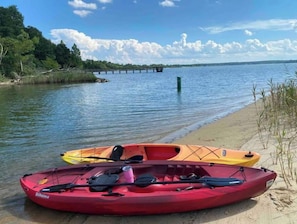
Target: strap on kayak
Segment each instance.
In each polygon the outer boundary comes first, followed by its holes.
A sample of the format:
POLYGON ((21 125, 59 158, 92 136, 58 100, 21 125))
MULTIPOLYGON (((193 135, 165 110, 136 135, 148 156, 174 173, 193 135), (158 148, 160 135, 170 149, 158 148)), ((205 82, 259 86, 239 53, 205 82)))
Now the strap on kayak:
POLYGON ((182 175, 179 177, 181 181, 182 180, 193 180, 201 178, 194 173, 190 173, 189 175, 182 175))

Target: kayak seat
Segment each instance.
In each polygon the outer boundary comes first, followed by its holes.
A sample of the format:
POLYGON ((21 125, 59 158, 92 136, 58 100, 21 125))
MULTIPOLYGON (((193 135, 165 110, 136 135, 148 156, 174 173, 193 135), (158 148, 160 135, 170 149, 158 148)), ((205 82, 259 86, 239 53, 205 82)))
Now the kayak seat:
POLYGON ((103 186, 106 185, 111 185, 117 182, 119 178, 119 175, 117 174, 101 174, 103 175, 96 176, 89 178, 88 183, 90 185, 94 185, 89 187, 89 188, 91 192, 99 192, 106 191, 111 187, 109 186, 103 186))
POLYGON ((146 187, 157 181, 157 178, 155 177, 151 174, 144 174, 140 175, 136 178, 134 182, 137 187, 146 187))
POLYGON ((111 152, 110 159, 111 159, 115 161, 119 161, 122 155, 123 155, 124 147, 123 147, 120 145, 115 145, 113 149, 112 150, 112 154, 111 152))

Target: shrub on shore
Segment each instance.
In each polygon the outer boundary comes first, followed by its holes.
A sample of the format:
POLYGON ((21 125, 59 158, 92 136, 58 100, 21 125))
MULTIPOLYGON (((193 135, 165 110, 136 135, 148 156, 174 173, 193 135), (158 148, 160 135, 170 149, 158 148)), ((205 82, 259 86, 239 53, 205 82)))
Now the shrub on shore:
POLYGON ((3 75, 0 74, 0 82, 6 82, 11 80, 9 79, 3 75))

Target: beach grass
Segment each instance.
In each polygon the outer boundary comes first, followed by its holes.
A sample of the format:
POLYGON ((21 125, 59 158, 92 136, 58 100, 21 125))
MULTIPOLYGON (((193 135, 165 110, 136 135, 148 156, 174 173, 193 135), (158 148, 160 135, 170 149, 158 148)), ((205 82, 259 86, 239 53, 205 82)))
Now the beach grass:
POLYGON ((271 156, 273 159, 274 163, 279 165, 281 169, 281 174, 288 188, 292 185, 291 181, 297 181, 297 164, 294 164, 294 159, 296 159, 296 151, 294 147, 296 143, 297 135, 297 80, 292 78, 280 84, 274 83, 271 79, 268 84, 269 86, 269 91, 261 90, 259 93, 254 85, 253 89, 254 101, 256 105, 258 118, 257 121, 258 135, 264 149, 267 147, 269 141, 273 141, 275 144, 275 152, 271 156))

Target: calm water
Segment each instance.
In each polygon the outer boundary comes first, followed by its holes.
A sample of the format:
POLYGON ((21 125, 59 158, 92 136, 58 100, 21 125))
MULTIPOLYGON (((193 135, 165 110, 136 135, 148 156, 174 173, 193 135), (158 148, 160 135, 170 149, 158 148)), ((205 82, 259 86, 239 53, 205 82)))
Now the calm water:
POLYGON ((199 127, 240 109, 253 101, 252 90, 255 84, 259 90, 268 87, 268 83, 271 78, 275 82, 281 82, 290 77, 295 77, 296 64, 269 64, 259 65, 208 66, 204 67, 164 69, 163 73, 157 73, 103 74, 99 75, 110 81, 106 83, 78 84, 68 85, 18 86, 0 86, 0 154, 1 158, 0 193, 1 198, 0 213, 0 223, 12 217, 39 222, 36 218, 36 213, 43 212, 47 215, 53 214, 27 200, 18 183, 20 177, 24 174, 56 166, 65 165, 58 156, 63 151, 72 149, 103 145, 111 145, 136 142, 170 142, 199 127), (177 77, 181 77, 182 89, 180 93, 177 92, 177 77))

